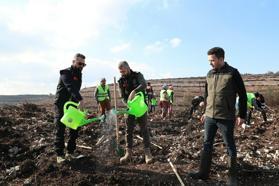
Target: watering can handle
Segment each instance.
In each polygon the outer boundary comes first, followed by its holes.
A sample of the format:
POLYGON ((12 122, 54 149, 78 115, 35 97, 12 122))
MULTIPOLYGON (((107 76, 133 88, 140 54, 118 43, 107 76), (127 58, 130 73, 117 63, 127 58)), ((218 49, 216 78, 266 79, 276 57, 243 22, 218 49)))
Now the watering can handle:
POLYGON ((75 106, 73 107, 77 108, 79 104, 71 101, 69 101, 65 103, 64 106, 64 113, 67 112, 67 111, 70 106, 75 106))
POLYGON ((138 91, 140 92, 136 93, 136 95, 144 96, 142 91, 138 91))
MULTIPOLYGON (((142 96, 143 98, 144 96, 143 92, 139 91, 141 92, 137 92, 135 95, 135 97, 138 95, 142 96)), ((134 99, 130 100, 127 101, 131 103, 132 103, 134 99)))

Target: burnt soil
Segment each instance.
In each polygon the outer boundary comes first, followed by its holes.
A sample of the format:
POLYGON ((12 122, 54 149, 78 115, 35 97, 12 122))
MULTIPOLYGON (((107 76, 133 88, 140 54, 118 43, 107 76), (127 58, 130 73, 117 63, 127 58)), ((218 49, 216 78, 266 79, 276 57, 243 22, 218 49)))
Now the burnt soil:
MULTIPOLYGON (((51 110, 32 104, 25 104, 16 106, 4 106, 0 108, 0 185, 117 185, 180 185, 167 160, 169 157, 186 185, 226 185, 227 175, 227 160, 226 149, 218 132, 214 146, 215 148, 212 167, 211 178, 206 181, 191 179, 187 174, 192 171, 197 170, 202 146, 203 134, 203 126, 196 117, 191 122, 186 121, 187 116, 186 111, 179 112, 174 115, 173 119, 161 120, 158 113, 149 116, 149 124, 151 135, 151 141, 162 146, 162 150, 152 144, 151 151, 154 156, 155 162, 146 166, 144 162, 143 144, 140 139, 134 137, 134 152, 132 161, 124 165, 119 165, 119 157, 115 151, 115 147, 109 142, 104 141, 100 145, 96 145, 97 141, 104 133, 104 127, 97 123, 81 128, 79 132, 80 136, 77 141, 78 145, 88 146, 93 149, 77 147, 77 151, 86 157, 57 165, 53 146, 55 134, 55 127, 53 123, 53 114, 51 110)), ((244 129, 240 127, 236 127, 235 133, 238 152, 239 185, 279 185, 279 117, 275 115, 279 110, 278 108, 273 108, 276 112, 268 114, 269 122, 263 123, 259 113, 254 113, 251 127, 244 129)), ((125 128, 120 117, 120 147, 124 149, 125 143, 124 138, 125 128)), ((138 127, 135 127, 135 135, 140 135, 138 127)))

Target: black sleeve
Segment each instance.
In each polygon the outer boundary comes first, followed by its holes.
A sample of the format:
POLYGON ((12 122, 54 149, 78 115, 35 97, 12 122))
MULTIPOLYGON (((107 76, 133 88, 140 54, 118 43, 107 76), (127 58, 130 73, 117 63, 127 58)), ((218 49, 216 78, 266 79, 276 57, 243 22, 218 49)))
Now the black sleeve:
POLYGON ((206 81, 205 86, 204 99, 205 105, 206 103, 206 102, 208 95, 208 85, 206 81))
POLYGON ((245 86, 242 78, 240 74, 236 68, 233 78, 234 77, 237 93, 239 97, 239 117, 243 119, 247 118, 246 117, 247 111, 247 98, 245 86))
POLYGON ((73 86, 73 82, 71 73, 69 72, 71 71, 67 71, 65 70, 60 72, 61 76, 61 79, 63 83, 72 97, 75 101, 81 101, 83 99, 80 93, 79 94, 79 90, 78 87, 73 86))
POLYGON ((202 114, 204 114, 206 110, 207 101, 208 93, 208 85, 206 81, 205 84, 205 90, 203 99, 204 103, 204 108, 202 110, 202 114))
POLYGON ((252 100, 252 104, 256 110, 261 111, 262 111, 261 105, 259 105, 259 104, 255 98, 253 99, 252 100))
POLYGON ((147 86, 146 82, 143 75, 140 73, 139 72, 137 78, 139 85, 139 86, 135 88, 136 93, 137 92, 141 92, 140 91, 144 92, 147 86))
POLYGON ((120 97, 121 97, 123 102, 126 103, 127 101, 125 98, 124 88, 122 83, 120 79, 118 82, 118 84, 120 97))

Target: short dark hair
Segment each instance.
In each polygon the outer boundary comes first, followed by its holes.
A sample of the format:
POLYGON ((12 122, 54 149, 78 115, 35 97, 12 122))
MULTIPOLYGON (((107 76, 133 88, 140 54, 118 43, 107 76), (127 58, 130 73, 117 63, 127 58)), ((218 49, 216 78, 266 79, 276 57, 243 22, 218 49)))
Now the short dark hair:
POLYGON ((82 53, 77 53, 77 55, 76 53, 74 57, 77 58, 78 57, 84 59, 86 58, 85 55, 81 54, 82 53))
POLYGON ((219 47, 213 47, 215 48, 211 48, 207 53, 209 55, 213 55, 214 54, 218 59, 221 58, 225 58, 225 52, 223 48, 219 47))

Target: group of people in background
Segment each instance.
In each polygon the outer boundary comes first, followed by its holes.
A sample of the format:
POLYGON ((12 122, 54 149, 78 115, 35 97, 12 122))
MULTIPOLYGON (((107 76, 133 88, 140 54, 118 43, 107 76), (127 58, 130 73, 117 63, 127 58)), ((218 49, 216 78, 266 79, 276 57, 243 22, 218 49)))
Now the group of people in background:
POLYGON ((170 83, 169 87, 167 84, 164 84, 160 92, 160 103, 161 113, 161 117, 164 121, 167 117, 171 118, 173 110, 174 96, 173 86, 170 83))

